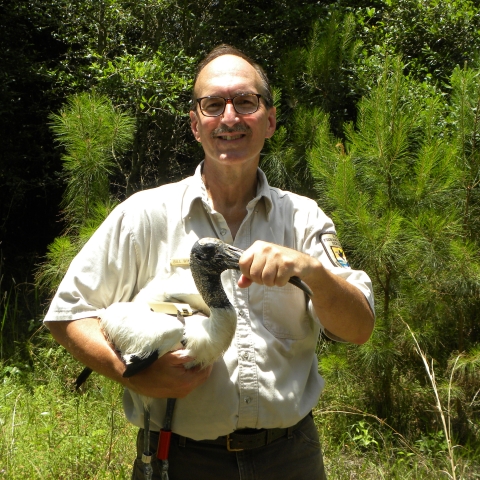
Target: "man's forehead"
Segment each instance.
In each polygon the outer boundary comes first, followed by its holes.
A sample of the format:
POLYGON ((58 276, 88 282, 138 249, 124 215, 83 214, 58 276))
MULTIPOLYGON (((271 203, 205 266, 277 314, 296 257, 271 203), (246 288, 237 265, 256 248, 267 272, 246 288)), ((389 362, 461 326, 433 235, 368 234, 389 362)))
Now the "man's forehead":
POLYGON ((245 87, 253 88, 257 88, 261 81, 260 77, 254 68, 246 61, 239 57, 231 55, 224 55, 214 59, 203 68, 198 77, 195 87, 196 93, 207 88, 238 88, 240 93, 245 87))

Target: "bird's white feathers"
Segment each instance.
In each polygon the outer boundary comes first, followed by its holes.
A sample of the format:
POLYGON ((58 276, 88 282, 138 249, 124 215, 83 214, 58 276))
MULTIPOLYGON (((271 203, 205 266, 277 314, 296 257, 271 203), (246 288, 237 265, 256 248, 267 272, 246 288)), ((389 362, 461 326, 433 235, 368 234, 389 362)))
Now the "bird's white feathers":
POLYGON ((184 275, 175 275, 167 279, 156 277, 149 280, 137 294, 133 300, 135 302, 140 302, 148 304, 154 304, 163 302, 182 303, 188 303, 192 309, 197 310, 206 315, 210 315, 209 308, 198 291, 191 276, 184 275))
POLYGON ((165 314, 152 312, 148 305, 140 302, 118 302, 111 305, 99 313, 101 327, 109 341, 122 353, 122 359, 128 364, 132 355, 143 358, 157 349, 160 357, 168 352, 182 347, 181 343, 184 333, 184 324, 175 317, 165 314))
POLYGON ((175 317, 167 314, 153 312, 147 304, 136 302, 120 302, 114 303, 99 313, 101 326, 107 338, 121 353, 125 363, 129 364, 132 356, 144 358, 157 349, 159 357, 170 351, 182 349, 181 340, 185 337, 187 341, 184 354, 195 358, 194 362, 186 364, 187 368, 197 365, 204 367, 211 365, 223 354, 230 344, 235 331, 236 321, 235 311, 231 309, 212 309, 210 317, 202 315, 196 315, 185 317, 185 325, 175 317))
POLYGON ((197 315, 189 317, 185 317, 185 335, 187 340, 186 349, 186 353, 196 360, 190 364, 186 364, 187 368, 191 366, 198 365, 205 367, 212 364, 226 351, 230 344, 234 335, 236 327, 236 314, 234 309, 220 309, 216 308, 211 310, 211 317, 205 317, 197 315))

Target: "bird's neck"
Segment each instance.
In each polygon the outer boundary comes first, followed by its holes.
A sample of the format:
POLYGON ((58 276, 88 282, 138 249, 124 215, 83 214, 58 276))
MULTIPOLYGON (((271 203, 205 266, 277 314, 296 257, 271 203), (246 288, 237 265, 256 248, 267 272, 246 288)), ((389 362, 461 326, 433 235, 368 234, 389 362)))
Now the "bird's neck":
POLYGON ((199 292, 203 299, 210 309, 220 308, 233 308, 224 290, 221 280, 220 275, 211 275, 205 274, 199 275, 196 271, 192 270, 192 275, 194 276, 196 284, 199 286, 199 292), (200 276, 197 283, 195 276, 200 276))

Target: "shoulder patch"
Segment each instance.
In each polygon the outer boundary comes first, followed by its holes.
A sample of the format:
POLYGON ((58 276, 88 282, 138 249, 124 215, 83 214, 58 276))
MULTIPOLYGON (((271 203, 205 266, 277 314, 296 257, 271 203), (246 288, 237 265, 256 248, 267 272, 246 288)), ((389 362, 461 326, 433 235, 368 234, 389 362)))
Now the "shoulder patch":
POLYGON ((320 235, 320 240, 328 257, 334 266, 338 267, 349 268, 350 266, 346 258, 344 251, 336 234, 334 233, 324 233, 320 235))

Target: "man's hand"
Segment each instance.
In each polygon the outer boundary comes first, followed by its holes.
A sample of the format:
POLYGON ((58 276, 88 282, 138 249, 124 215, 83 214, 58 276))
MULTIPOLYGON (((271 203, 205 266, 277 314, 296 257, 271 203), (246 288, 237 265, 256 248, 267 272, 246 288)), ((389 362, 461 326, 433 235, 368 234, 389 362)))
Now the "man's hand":
POLYGON ((350 343, 363 344, 368 340, 373 330, 374 322, 374 315, 363 293, 357 288, 339 276, 335 275, 324 267, 320 261, 306 254, 281 246, 261 241, 257 241, 244 252, 240 259, 239 264, 242 275, 238 282, 239 287, 245 288, 254 283, 269 286, 285 286, 291 276, 297 276, 301 279, 311 288, 313 295, 311 300, 316 313, 325 328, 334 335, 350 343))
POLYGON ((276 286, 280 287, 285 286, 292 276, 297 276, 304 280, 310 276, 321 264, 318 260, 308 255, 289 248, 261 241, 257 241, 244 252, 240 259, 239 264, 242 275, 238 283, 239 287, 244 288, 249 287, 253 282, 271 287, 276 286))
POLYGON ((137 393, 154 398, 183 398, 200 385, 206 381, 211 372, 212 366, 202 369, 198 366, 190 369, 185 369, 185 365, 195 359, 184 354, 182 350, 176 351, 167 353, 161 357, 149 367, 133 376, 125 380, 124 385, 137 393))

